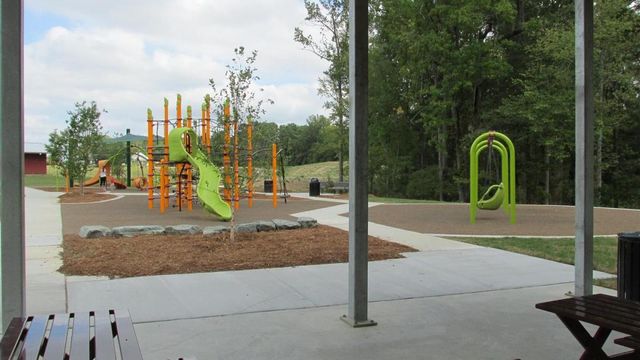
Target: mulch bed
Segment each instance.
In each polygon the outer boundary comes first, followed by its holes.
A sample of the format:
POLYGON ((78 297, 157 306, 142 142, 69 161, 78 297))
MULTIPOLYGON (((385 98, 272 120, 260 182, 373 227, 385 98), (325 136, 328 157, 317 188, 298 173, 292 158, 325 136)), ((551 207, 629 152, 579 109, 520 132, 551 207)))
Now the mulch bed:
MULTIPOLYGON (((231 241, 228 234, 214 236, 192 235, 170 236, 141 236, 129 238, 115 238, 83 239, 76 235, 65 235, 63 246, 63 266, 58 270, 67 275, 83 275, 121 277, 223 271, 348 262, 348 232, 326 226, 319 226, 311 229, 236 234, 235 240, 231 241)), ((400 253, 416 251, 415 249, 369 236, 369 261, 404 257, 400 253)))
POLYGON ((61 204, 62 203, 68 204, 73 203, 88 203, 105 200, 111 199, 116 197, 116 195, 111 194, 97 193, 102 190, 90 189, 84 189, 84 194, 81 194, 80 189, 75 189, 74 187, 73 191, 64 194, 58 197, 61 204))

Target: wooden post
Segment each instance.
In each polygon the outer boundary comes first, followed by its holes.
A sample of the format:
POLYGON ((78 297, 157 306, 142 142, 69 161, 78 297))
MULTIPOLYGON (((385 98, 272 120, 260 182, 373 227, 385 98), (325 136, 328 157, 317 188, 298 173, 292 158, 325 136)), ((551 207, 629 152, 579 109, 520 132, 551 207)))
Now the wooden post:
POLYGON ((153 119, 152 110, 148 108, 147 113, 148 117, 147 121, 148 133, 148 142, 147 146, 148 158, 147 165, 148 163, 148 208, 151 209, 153 208, 153 200, 154 196, 153 191, 154 187, 153 178, 154 174, 153 173, 154 168, 153 159, 153 119))
POLYGON ((274 144, 272 144, 272 196, 273 208, 277 208, 277 146, 274 142, 274 144))

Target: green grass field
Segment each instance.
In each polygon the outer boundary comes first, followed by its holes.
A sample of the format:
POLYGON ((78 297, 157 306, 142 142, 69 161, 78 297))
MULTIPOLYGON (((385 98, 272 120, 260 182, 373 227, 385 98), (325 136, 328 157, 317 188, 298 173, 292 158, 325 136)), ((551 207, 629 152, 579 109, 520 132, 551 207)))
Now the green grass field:
MULTIPOLYGON (((575 242, 573 238, 513 238, 509 237, 501 238, 465 238, 453 237, 449 239, 465 242, 481 246, 489 247, 537 257, 559 262, 574 265, 574 260, 575 242)), ((596 237, 594 240, 594 256, 593 261, 595 270, 601 271, 612 274, 617 274, 617 238, 613 237, 596 237)), ((611 279, 599 280, 595 281, 596 285, 607 287, 615 289, 616 285, 615 278, 611 279)))

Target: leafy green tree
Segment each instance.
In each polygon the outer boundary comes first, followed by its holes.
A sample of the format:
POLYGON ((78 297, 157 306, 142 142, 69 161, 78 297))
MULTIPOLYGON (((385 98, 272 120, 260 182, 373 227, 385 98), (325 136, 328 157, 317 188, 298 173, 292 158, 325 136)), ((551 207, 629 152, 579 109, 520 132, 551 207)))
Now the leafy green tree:
POLYGON ((329 67, 320 79, 319 93, 329 98, 324 107, 331 109, 331 116, 338 128, 338 141, 339 181, 344 181, 344 162, 348 132, 348 117, 347 113, 348 103, 348 2, 344 0, 304 0, 307 13, 305 20, 319 28, 319 38, 315 38, 309 34, 305 34, 301 28, 295 28, 294 40, 316 55, 320 58, 329 62, 329 67))
POLYGON ((59 167, 71 178, 78 181, 80 185, 81 192, 84 196, 84 180, 89 169, 96 159, 96 154, 104 144, 104 137, 100 120, 101 113, 98 111, 96 103, 83 101, 82 103, 76 103, 74 110, 68 112, 69 118, 66 122, 68 127, 62 131, 53 130, 55 131, 49 135, 49 143, 45 147, 50 154, 52 163, 59 167))

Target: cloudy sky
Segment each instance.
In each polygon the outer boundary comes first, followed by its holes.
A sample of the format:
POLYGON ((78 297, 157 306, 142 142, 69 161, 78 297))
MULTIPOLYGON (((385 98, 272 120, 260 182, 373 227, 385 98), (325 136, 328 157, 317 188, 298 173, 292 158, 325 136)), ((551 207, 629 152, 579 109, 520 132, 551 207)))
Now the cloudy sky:
POLYGON ((324 113, 323 99, 317 95, 317 79, 327 65, 292 40, 295 26, 305 28, 304 18, 306 14, 302 0, 135 0, 25 0, 25 143, 45 143, 51 130, 64 128, 68 110, 74 109, 74 102, 95 100, 106 111, 100 119, 107 134, 124 133, 127 127, 135 134, 146 134, 146 109, 151 108, 157 116, 161 116, 164 96, 168 98, 174 117, 175 95, 181 92, 184 104, 199 108, 203 96, 210 91, 209 79, 213 78, 218 84, 224 83, 225 66, 231 62, 234 48, 241 45, 258 51, 258 74, 261 78, 258 85, 264 88, 264 96, 276 101, 274 105, 266 105, 267 114, 262 120, 280 123, 303 123, 310 114, 324 113))

